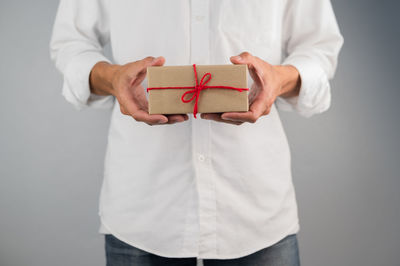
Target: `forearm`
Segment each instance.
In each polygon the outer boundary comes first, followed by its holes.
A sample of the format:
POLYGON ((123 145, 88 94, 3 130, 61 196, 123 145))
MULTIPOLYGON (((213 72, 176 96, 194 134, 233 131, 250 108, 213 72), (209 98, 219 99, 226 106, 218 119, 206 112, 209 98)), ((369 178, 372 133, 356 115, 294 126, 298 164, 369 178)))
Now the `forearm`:
POLYGON ((285 98, 293 97, 299 95, 301 84, 301 79, 298 71, 294 66, 290 65, 276 65, 278 66, 274 66, 275 70, 277 71, 281 81, 281 88, 279 96, 285 98))
POLYGON ((97 62, 92 69, 89 79, 91 92, 98 95, 114 95, 114 89, 112 84, 115 74, 119 67, 119 65, 115 65, 104 62, 97 62))

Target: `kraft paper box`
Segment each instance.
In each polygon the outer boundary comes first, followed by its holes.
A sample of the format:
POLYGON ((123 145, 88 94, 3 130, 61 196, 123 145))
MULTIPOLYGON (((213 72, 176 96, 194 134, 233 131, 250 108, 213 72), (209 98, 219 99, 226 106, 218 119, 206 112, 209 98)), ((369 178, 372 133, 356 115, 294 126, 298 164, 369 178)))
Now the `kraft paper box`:
POLYGON ((192 66, 155 66, 147 68, 148 94, 149 92, 149 114, 165 114, 206 113, 235 112, 248 111, 247 65, 194 65, 192 66), (198 86, 196 86, 196 75, 197 73, 197 82, 198 86))

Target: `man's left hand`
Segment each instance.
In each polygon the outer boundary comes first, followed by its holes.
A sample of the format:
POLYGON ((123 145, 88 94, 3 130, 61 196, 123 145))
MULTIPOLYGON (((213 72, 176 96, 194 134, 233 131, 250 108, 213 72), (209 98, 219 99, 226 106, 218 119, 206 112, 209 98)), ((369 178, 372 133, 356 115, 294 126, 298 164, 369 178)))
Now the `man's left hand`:
POLYGON ((245 122, 254 123, 262 116, 268 115, 275 101, 278 96, 285 97, 289 97, 298 96, 300 89, 300 76, 298 71, 294 66, 288 65, 280 65, 274 66, 255 56, 254 56, 247 52, 244 52, 237 56, 232 56, 230 59, 233 64, 247 64, 250 75, 254 82, 249 93, 249 111, 245 112, 208 113, 201 114, 201 118, 221 122, 239 125, 245 122))

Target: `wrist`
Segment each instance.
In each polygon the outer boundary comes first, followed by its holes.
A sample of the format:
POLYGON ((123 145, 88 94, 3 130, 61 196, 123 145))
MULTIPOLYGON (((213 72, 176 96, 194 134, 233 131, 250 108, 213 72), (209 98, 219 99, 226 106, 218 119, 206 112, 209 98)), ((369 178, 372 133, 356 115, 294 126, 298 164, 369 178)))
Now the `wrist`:
POLYGON ((291 65, 276 65, 278 66, 274 66, 274 67, 278 74, 280 82, 280 90, 278 94, 278 96, 286 98, 297 96, 299 95, 301 84, 301 80, 300 75, 296 67, 295 67, 291 65))
POLYGON ((91 92, 98 95, 114 95, 114 91, 113 82, 115 75, 120 67, 121 66, 102 61, 95 64, 91 71, 89 79, 91 92))

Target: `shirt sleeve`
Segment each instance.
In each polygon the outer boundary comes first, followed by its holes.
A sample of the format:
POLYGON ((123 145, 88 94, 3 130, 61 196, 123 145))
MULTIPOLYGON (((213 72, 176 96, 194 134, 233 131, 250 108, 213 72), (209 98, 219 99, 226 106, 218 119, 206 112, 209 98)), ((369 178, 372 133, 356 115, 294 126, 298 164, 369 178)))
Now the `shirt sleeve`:
POLYGON ((285 58, 282 64, 295 66, 300 73, 301 83, 300 92, 298 96, 287 98, 278 97, 276 101, 277 107, 282 110, 293 111, 293 110, 306 117, 326 111, 330 106, 331 98, 330 85, 329 80, 333 78, 337 64, 337 58, 340 50, 343 44, 343 38, 340 33, 330 0, 310 0, 306 1, 296 0, 288 1, 284 16, 283 29, 284 52, 285 58))
POLYGON ((109 40, 109 21, 105 2, 108 0, 61 0, 58 9, 53 29, 53 33, 50 43, 50 54, 58 70, 62 73, 64 78, 62 92, 65 99, 79 109, 81 109, 89 106, 99 108, 108 108, 112 106, 114 102, 114 96, 101 96, 90 93, 89 77, 92 67, 98 62, 103 61, 110 62, 110 60, 103 55, 103 47, 109 40))

